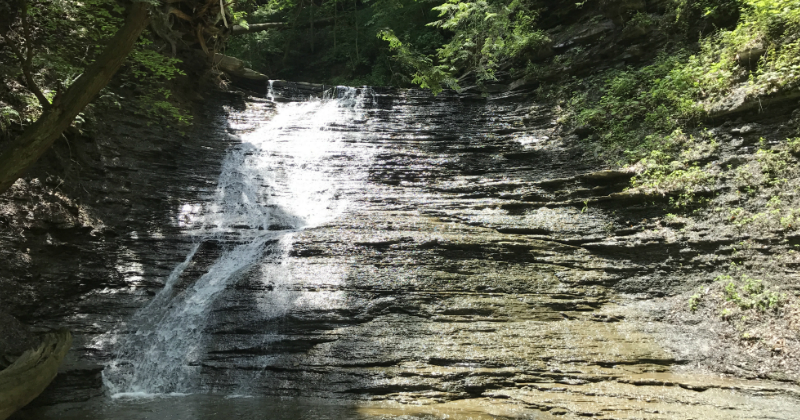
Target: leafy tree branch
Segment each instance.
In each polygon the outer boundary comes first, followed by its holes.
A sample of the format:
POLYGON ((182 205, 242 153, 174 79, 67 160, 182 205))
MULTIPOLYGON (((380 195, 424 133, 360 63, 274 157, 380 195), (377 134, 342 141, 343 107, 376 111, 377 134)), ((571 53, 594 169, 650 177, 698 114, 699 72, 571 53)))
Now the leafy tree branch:
POLYGON ((22 35, 19 45, 12 39, 4 34, 0 33, 0 38, 5 42, 7 46, 18 59, 25 82, 26 86, 36 97, 43 109, 50 108, 50 103, 36 82, 33 77, 32 64, 34 56, 34 50, 30 27, 28 12, 28 2, 25 0, 19 0, 21 12, 22 35))
POLYGON ((130 6, 124 25, 119 29, 100 55, 64 93, 62 97, 45 110, 40 117, 19 136, 0 150, 0 193, 5 192, 43 154, 89 103, 108 83, 119 68, 125 61, 140 35, 148 23, 150 16, 149 3, 137 2, 130 6))

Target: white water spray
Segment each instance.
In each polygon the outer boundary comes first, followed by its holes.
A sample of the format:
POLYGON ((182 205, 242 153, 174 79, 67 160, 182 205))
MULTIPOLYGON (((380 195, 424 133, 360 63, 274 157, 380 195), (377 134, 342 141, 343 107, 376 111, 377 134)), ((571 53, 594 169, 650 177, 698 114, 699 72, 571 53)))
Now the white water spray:
POLYGON ((274 102, 275 98, 274 93, 274 80, 269 80, 268 82, 268 86, 267 97, 270 101, 274 102))
POLYGON ((284 257, 290 245, 293 232, 320 225, 335 218, 346 204, 337 191, 337 180, 327 158, 347 146, 341 140, 341 132, 333 131, 332 127, 363 118, 363 105, 372 97, 354 89, 339 87, 334 98, 278 105, 278 112, 266 126, 243 136, 243 142, 229 150, 223 162, 216 193, 189 225, 196 241, 184 261, 175 268, 158 294, 134 316, 128 326, 136 332, 119 341, 114 359, 103 372, 104 382, 113 396, 195 392, 204 354, 204 331, 209 313, 216 298, 226 287, 259 264, 274 264, 284 257), (216 259, 198 279, 186 279, 185 272, 205 242, 221 249, 216 259))

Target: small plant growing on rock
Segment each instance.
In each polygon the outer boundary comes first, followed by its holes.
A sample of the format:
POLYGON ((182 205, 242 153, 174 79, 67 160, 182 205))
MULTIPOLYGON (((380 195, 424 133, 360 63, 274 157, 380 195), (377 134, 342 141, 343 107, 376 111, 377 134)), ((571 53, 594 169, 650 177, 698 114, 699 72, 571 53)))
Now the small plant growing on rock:
POLYGON ((22 124, 20 114, 16 110, 9 106, 4 107, 0 108, 0 133, 5 134, 8 128, 15 119, 20 119, 20 125, 22 124))
POLYGON ((787 149, 789 153, 796 154, 800 154, 800 137, 795 137, 797 138, 793 138, 787 139, 786 146, 787 149))
POLYGON ((646 13, 638 12, 633 15, 626 25, 631 27, 635 27, 646 28, 656 23, 652 16, 646 13))
POLYGON ((726 302, 731 302, 742 311, 754 309, 760 312, 764 312, 778 309, 786 302, 786 293, 780 294, 776 291, 770 290, 765 286, 762 280, 753 278, 745 274, 737 280, 728 275, 724 276, 720 276, 715 280, 725 282, 723 290, 723 296, 726 302))
POLYGON ((702 302, 703 298, 703 295, 700 290, 695 293, 689 299, 689 308, 691 312, 696 312, 696 311, 702 302))

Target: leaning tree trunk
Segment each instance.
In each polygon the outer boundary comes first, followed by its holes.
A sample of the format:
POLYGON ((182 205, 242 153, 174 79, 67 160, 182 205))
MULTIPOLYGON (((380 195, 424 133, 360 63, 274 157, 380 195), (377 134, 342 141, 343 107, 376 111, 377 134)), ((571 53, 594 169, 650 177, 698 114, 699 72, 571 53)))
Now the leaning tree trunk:
POLYGON ((0 150, 0 195, 4 192, 38 160, 61 134, 73 122, 75 118, 108 83, 127 57, 149 20, 149 3, 137 2, 131 5, 125 22, 108 44, 103 52, 61 96, 57 96, 51 106, 43 112, 40 118, 25 130, 22 134, 0 150))

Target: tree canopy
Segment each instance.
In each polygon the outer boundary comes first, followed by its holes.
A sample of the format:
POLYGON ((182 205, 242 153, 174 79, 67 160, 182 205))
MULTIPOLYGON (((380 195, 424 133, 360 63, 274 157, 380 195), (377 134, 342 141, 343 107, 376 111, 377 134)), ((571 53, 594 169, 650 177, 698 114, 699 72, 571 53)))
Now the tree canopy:
POLYGON ((215 0, 155 0, 126 2, 113 0, 87 0, 80 2, 61 0, 4 0, 0 5, 0 58, 3 63, 0 70, 4 83, 0 92, 0 127, 4 135, 16 126, 23 132, 0 142, 0 193, 8 189, 50 146, 96 96, 103 90, 120 67, 126 64, 126 77, 145 86, 140 99, 147 102, 153 117, 160 113, 167 114, 182 123, 187 118, 166 100, 171 93, 162 84, 183 72, 176 65, 181 61, 174 56, 178 47, 196 45, 211 57, 237 21, 230 4, 215 0))
MULTIPOLYGON (((181 74, 181 51, 200 51, 210 58, 220 52, 244 60, 250 67, 269 76, 322 83, 417 86, 437 91, 466 84, 481 86, 496 80, 500 74, 517 78, 564 76, 570 57, 579 54, 580 47, 562 47, 568 52, 553 56, 552 22, 562 21, 565 15, 589 8, 598 16, 585 22, 590 26, 609 18, 620 31, 644 31, 655 26, 663 31, 683 33, 683 40, 666 46, 657 62, 637 70, 604 70, 595 86, 605 96, 598 102, 585 92, 576 94, 564 105, 566 122, 601 126, 602 138, 613 144, 629 138, 626 119, 644 122, 643 132, 673 130, 699 119, 695 104, 732 88, 741 66, 750 67, 753 89, 783 89, 796 84, 797 44, 798 0, 668 0, 658 3, 659 13, 651 13, 642 1, 590 0, 579 2, 548 2, 539 0, 123 0, 0 0, 0 116, 0 194, 56 138, 104 88, 118 67, 124 69, 119 79, 138 87, 138 99, 149 117, 188 123, 190 117, 170 102, 171 92, 165 83, 181 74), (31 130, 48 131, 47 136, 33 142, 28 135, 31 130), (21 152, 25 141, 38 144, 34 153, 21 152), (618 86, 627 86, 624 80, 634 81, 627 93, 616 94, 618 86), (607 109, 623 107, 632 108, 616 116, 607 109)), ((549 84, 570 87, 570 80, 566 79, 549 84)))

